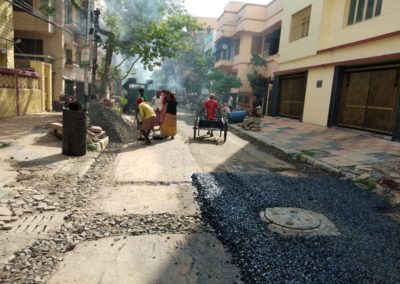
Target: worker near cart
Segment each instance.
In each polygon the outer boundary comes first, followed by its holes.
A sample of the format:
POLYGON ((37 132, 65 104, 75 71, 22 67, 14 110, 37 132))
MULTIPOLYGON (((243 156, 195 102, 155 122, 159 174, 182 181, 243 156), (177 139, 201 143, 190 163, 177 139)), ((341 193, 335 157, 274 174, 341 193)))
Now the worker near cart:
POLYGON ((147 103, 145 103, 142 97, 138 97, 136 100, 137 105, 138 103, 140 125, 140 130, 141 134, 145 137, 145 144, 150 146, 151 142, 149 138, 150 133, 153 129, 156 123, 156 115, 152 107, 147 103))
MULTIPOLYGON (((214 94, 212 93, 211 93, 208 100, 205 102, 203 106, 206 111, 206 115, 208 120, 216 120, 216 111, 218 110, 219 106, 218 102, 217 102, 214 94)), ((211 130, 210 132, 210 130, 206 133, 209 134, 210 134, 211 138, 213 135, 213 131, 211 130)))

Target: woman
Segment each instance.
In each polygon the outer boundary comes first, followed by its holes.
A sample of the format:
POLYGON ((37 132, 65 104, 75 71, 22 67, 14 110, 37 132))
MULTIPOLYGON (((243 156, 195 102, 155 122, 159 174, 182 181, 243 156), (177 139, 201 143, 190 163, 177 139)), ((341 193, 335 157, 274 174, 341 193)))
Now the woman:
POLYGON ((177 132, 177 121, 176 117, 177 111, 177 104, 175 94, 168 92, 167 95, 165 102, 165 113, 161 126, 161 135, 165 137, 171 137, 171 139, 173 139, 177 132))

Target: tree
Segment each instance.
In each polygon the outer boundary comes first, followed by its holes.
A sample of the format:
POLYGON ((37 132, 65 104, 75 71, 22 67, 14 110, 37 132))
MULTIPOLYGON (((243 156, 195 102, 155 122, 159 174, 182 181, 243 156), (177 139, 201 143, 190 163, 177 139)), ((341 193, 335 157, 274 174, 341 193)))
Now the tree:
POLYGON ((267 61, 257 54, 252 54, 251 63, 253 68, 251 73, 247 74, 247 77, 253 90, 253 93, 257 100, 257 104, 262 104, 262 102, 264 95, 265 95, 269 80, 260 74, 257 70, 257 68, 262 67, 266 67, 267 61))
POLYGON ((225 74, 225 73, 219 70, 215 70, 208 75, 208 78, 211 82, 211 91, 219 95, 225 95, 229 94, 232 88, 240 88, 242 85, 240 79, 235 76, 229 74, 225 74))
POLYGON ((110 77, 110 68, 114 51, 120 54, 127 58, 135 57, 132 66, 140 60, 144 67, 150 70, 157 66, 160 66, 162 61, 168 58, 174 58, 182 50, 187 50, 190 46, 190 36, 193 31, 197 31, 201 28, 197 20, 186 13, 181 0, 111 0, 106 2, 107 10, 104 14, 104 19, 108 32, 103 32, 107 37, 103 45, 106 51, 104 72, 102 79, 102 84, 99 91, 100 95, 104 96, 110 77))

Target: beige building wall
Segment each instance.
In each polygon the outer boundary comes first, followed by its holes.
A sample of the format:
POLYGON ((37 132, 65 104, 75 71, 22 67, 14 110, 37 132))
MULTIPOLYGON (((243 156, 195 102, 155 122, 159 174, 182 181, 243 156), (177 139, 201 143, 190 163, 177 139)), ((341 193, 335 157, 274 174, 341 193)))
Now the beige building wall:
POLYGON ((13 23, 13 11, 12 6, 9 2, 4 0, 0 0, 0 67, 10 68, 14 68, 14 47, 13 42, 14 38, 13 23))
POLYGON ((350 1, 346 0, 341 1, 329 0, 285 0, 282 24, 279 63, 279 74, 290 74, 308 71, 306 94, 303 117, 303 121, 325 126, 327 125, 335 66, 350 66, 360 64, 370 64, 388 62, 400 59, 400 0, 383 0, 381 15, 351 25, 347 25, 348 10, 350 1), (311 5, 311 15, 308 36, 294 41, 289 41, 292 15, 311 5), (322 80, 323 88, 316 88, 316 80, 322 80))
MULTIPOLYGON (((263 37, 261 50, 264 50, 264 37, 280 27, 282 14, 283 4, 282 0, 275 0, 267 5, 263 5, 235 2, 229 2, 226 6, 223 14, 218 19, 218 28, 217 41, 229 39, 233 42, 241 42, 238 55, 233 51, 233 56, 231 60, 220 60, 215 63, 215 67, 229 73, 235 73, 242 83, 242 87, 237 90, 241 98, 240 106, 245 109, 251 107, 253 98, 253 91, 247 78, 247 74, 251 73, 253 68, 251 64, 253 37, 263 37), (248 98, 246 102, 242 102, 244 97, 248 98)), ((272 77, 278 66, 276 61, 277 55, 271 56, 264 56, 268 63, 266 68, 258 68, 258 71, 266 77, 272 77)))

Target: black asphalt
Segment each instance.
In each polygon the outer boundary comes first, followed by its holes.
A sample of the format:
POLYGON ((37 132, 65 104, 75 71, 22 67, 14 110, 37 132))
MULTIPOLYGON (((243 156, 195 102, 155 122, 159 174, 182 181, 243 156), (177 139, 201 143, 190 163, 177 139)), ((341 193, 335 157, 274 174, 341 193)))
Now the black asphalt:
POLYGON ((379 213, 377 209, 388 207, 388 203, 376 194, 360 189, 349 182, 336 177, 325 175, 314 177, 286 177, 278 175, 258 175, 215 173, 213 174, 193 174, 193 182, 198 190, 198 198, 203 214, 214 229, 218 237, 231 253, 234 261, 240 268, 245 282, 250 283, 400 283, 400 225, 379 213), (341 236, 287 237, 269 231, 266 225, 259 217, 259 211, 269 207, 297 207, 321 213, 331 220, 339 229, 341 236))

